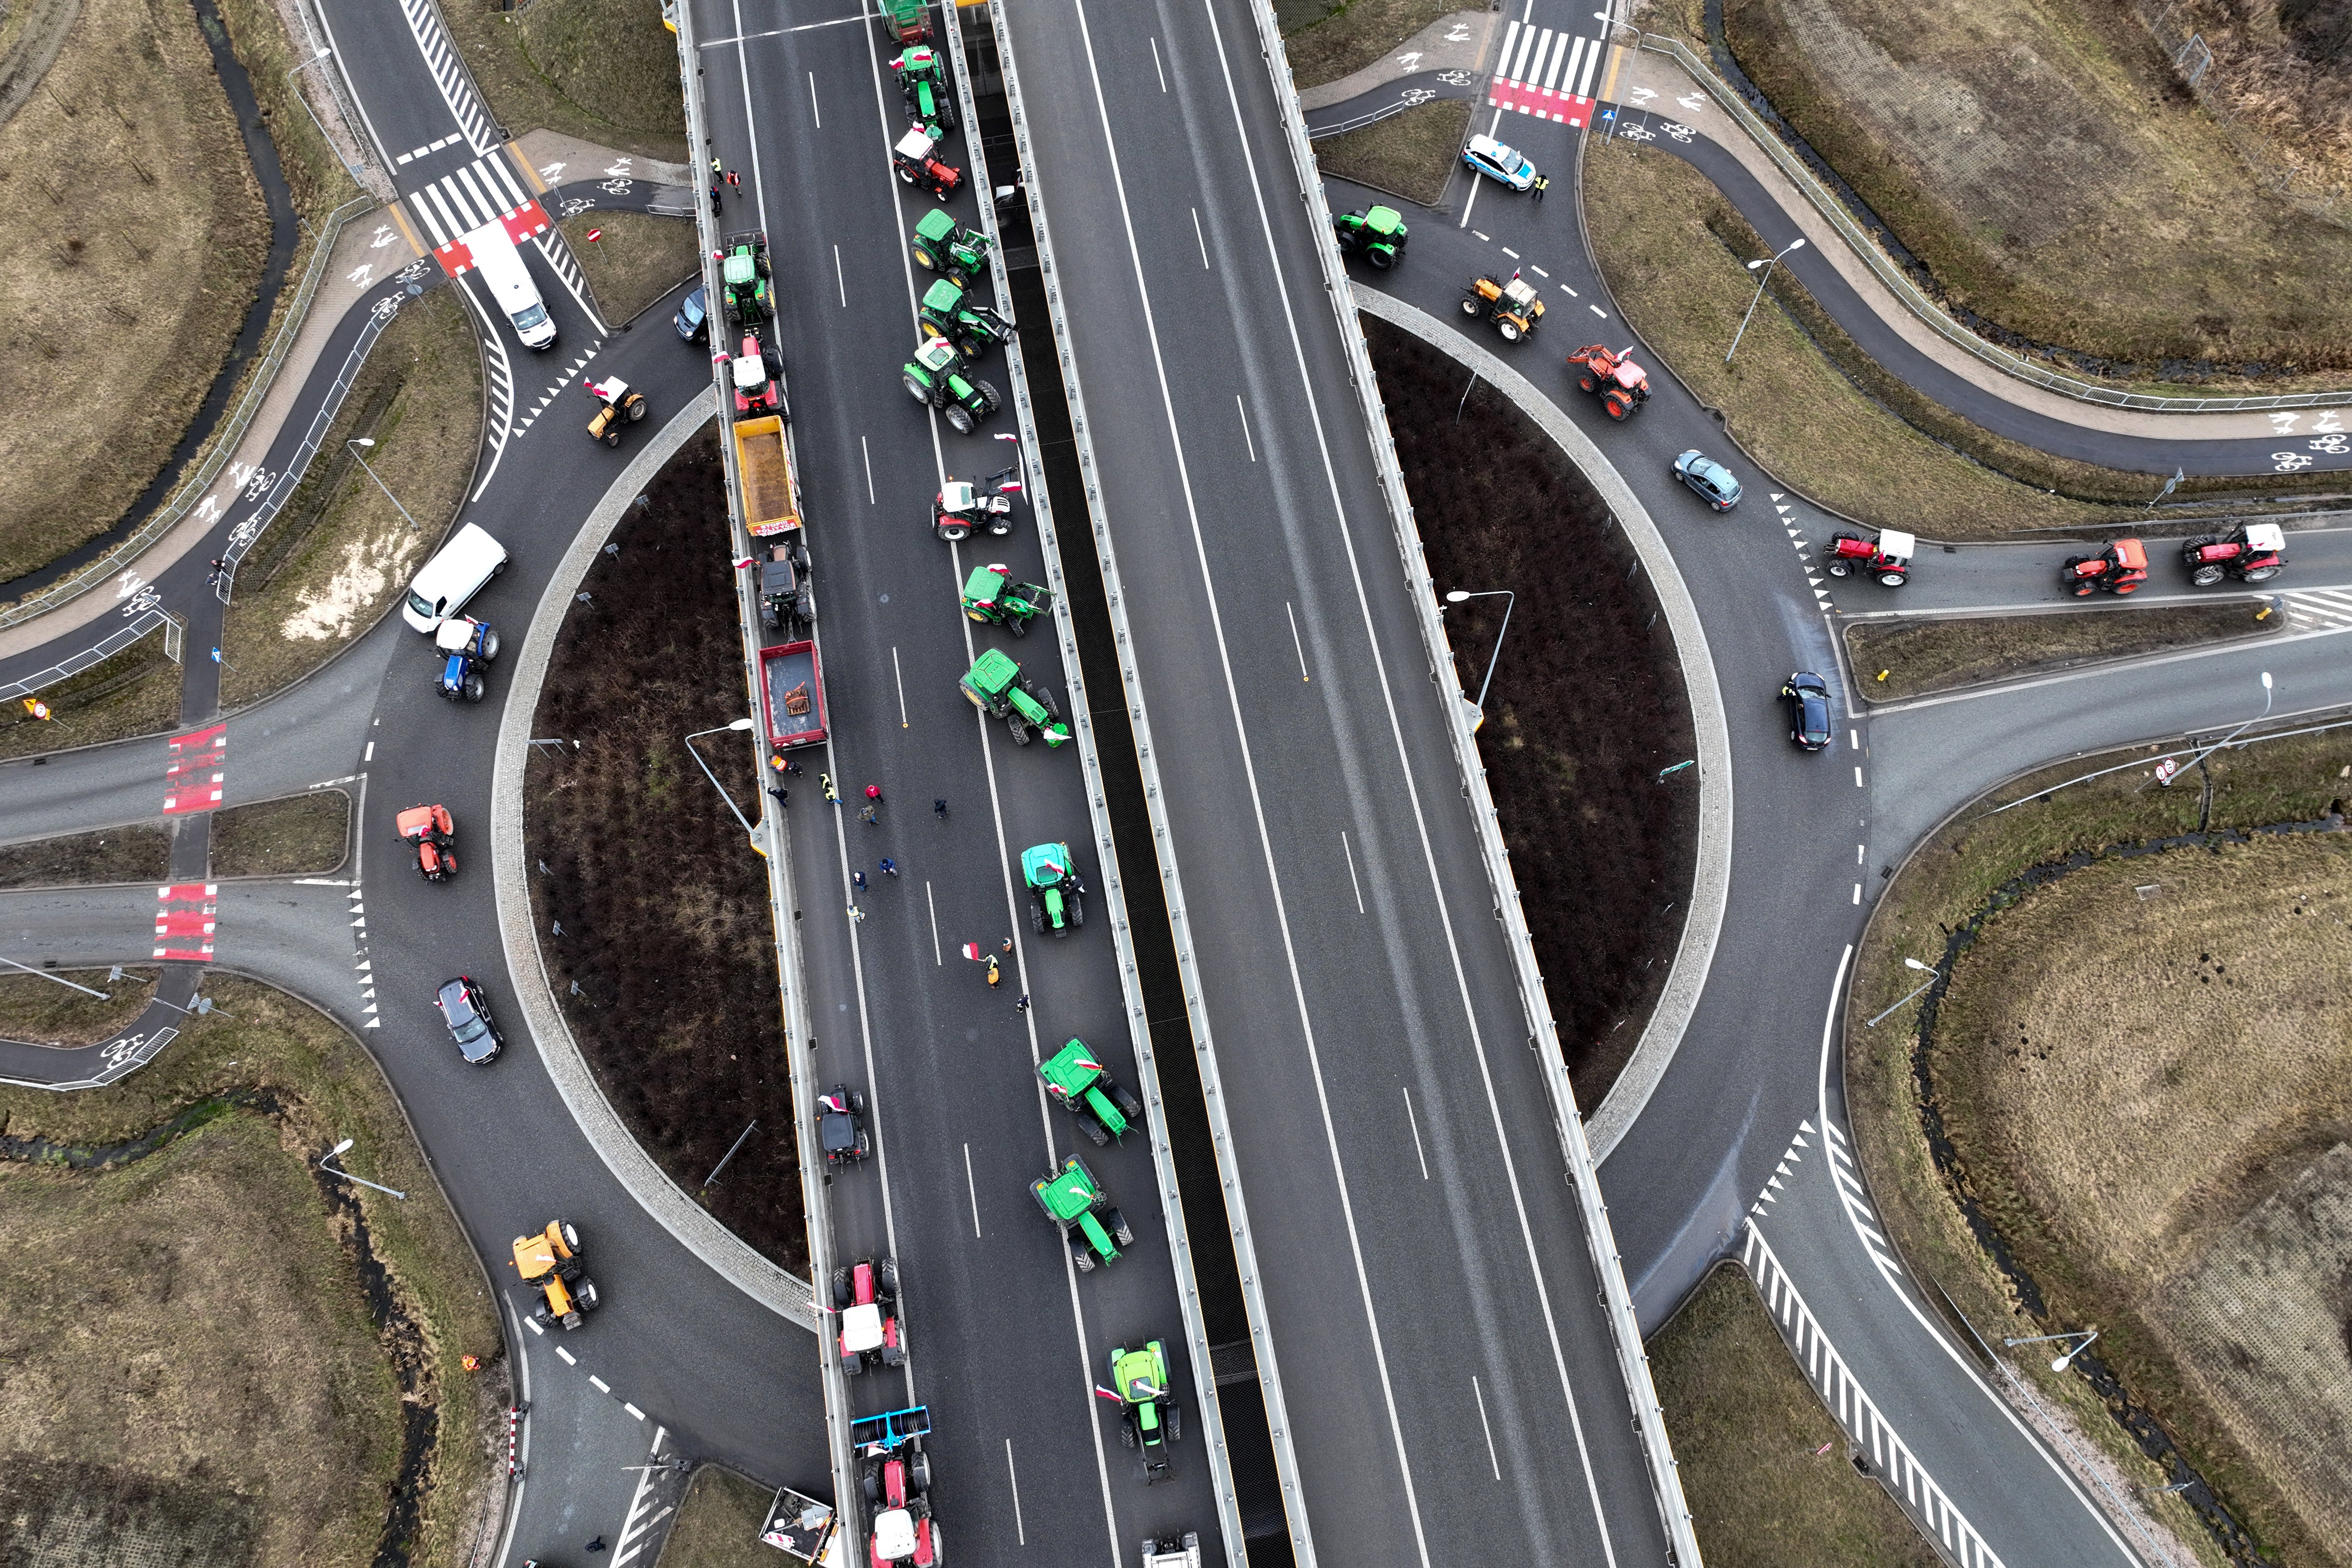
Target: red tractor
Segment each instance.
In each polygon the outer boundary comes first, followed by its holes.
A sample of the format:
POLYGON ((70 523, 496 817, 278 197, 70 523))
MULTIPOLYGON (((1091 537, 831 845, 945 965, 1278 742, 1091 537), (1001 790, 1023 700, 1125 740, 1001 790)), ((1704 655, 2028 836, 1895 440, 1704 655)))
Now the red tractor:
POLYGON ((947 202, 964 181, 963 172, 941 161, 935 153, 942 138, 934 128, 919 124, 909 129, 893 147, 893 169, 903 183, 926 190, 938 201, 947 202))
POLYGON ((2273 523, 2244 524, 2225 536, 2197 536, 2183 542, 2182 559, 2196 586, 2211 586, 2228 577, 2249 583, 2263 582, 2276 575, 2286 563, 2284 553, 2284 531, 2273 523))
POLYGON ((1883 531, 1874 540, 1843 531, 1833 535, 1824 554, 1823 568, 1831 577, 1843 577, 1857 573, 1875 576, 1880 584, 1890 588, 1905 584, 1916 547, 1916 536, 1905 531, 1883 531))
POLYGON ((926 1494, 931 1480, 929 1456, 918 1449, 905 1454, 892 1453, 867 1462, 861 1482, 873 1514, 869 1557, 874 1568, 900 1563, 915 1564, 915 1568, 929 1568, 940 1562, 942 1541, 926 1494))
POLYGON ((1612 420, 1622 421, 1651 396, 1646 373, 1631 360, 1632 345, 1613 353, 1599 343, 1583 346, 1568 355, 1568 363, 1572 367, 1581 367, 1578 381, 1581 390, 1599 398, 1602 408, 1612 420))
POLYGON ((420 874, 429 881, 445 881, 457 870, 457 861, 450 846, 454 837, 454 821, 446 805, 420 805, 398 813, 394 826, 404 840, 415 843, 420 874))
POLYGON ((903 1334, 898 1313, 898 1284, 895 1260, 887 1257, 877 1261, 867 1259, 836 1270, 834 1277, 835 1303, 842 1324, 837 1342, 845 1374, 863 1373, 870 1357, 885 1366, 898 1366, 905 1359, 903 1334))
POLYGON ((778 412, 782 408, 781 359, 755 326, 744 333, 739 353, 730 366, 736 416, 740 417, 778 412))
POLYGON ((2096 592, 2106 592, 2121 596, 2136 592, 2147 579, 2147 555, 2143 541, 2134 538, 2116 540, 2099 554, 2068 557, 2062 572, 2062 584, 2074 597, 2086 597, 2096 592))

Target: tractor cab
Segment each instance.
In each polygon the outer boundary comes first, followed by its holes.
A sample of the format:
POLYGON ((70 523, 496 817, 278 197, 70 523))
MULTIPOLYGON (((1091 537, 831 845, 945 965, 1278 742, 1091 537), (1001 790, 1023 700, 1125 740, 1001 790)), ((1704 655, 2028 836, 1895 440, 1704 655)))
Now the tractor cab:
POLYGON ((2195 585, 2209 586, 2229 578, 2250 583, 2263 582, 2278 574, 2285 563, 2284 530, 2272 523, 2245 524, 2224 536, 2198 536, 2183 542, 2182 558, 2195 585))
POLYGON ((1534 286, 1516 274, 1505 281, 1484 275, 1466 287, 1461 307, 1465 315, 1491 319, 1506 342, 1517 342, 1534 333, 1546 310, 1534 286))
POLYGON ((912 126, 893 147, 893 169, 903 183, 929 191, 935 200, 945 202, 962 184, 963 173, 945 163, 936 155, 945 132, 937 125, 925 123, 912 126))
POLYGON ((2133 593, 2147 581, 2148 574, 2144 542, 2136 537, 2114 541, 2107 549, 2095 555, 2068 557, 2062 570, 2062 584, 2074 596, 2084 597, 2101 591, 2122 596, 2133 593))
POLYGON ((801 625, 813 624, 814 618, 813 587, 810 581, 808 555, 804 546, 796 542, 772 544, 768 560, 761 563, 760 610, 762 626, 774 631, 787 617, 801 625))
POLYGON ((1887 530, 1874 539, 1843 531, 1833 535, 1824 554, 1823 566, 1829 575, 1842 577, 1857 573, 1874 576, 1885 587, 1900 587, 1906 581, 1911 561, 1916 550, 1916 537, 1906 531, 1887 530))

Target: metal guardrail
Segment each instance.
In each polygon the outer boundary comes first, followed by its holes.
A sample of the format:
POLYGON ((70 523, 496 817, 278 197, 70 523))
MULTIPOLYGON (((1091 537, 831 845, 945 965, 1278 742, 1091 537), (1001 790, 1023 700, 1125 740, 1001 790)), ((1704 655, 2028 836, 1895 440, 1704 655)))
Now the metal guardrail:
POLYGON ((112 576, 179 523, 210 487, 240 445, 256 414, 272 391, 278 374, 305 321, 342 226, 352 217, 380 205, 372 195, 339 205, 326 219, 295 296, 243 398, 226 424, 215 431, 205 458, 155 512, 118 546, 40 593, 0 610, 0 629, 15 626, 58 608, 112 576))
MULTIPOLYGON (((1499 821, 1464 703, 1444 703, 1448 731, 1514 970, 1531 1043, 1537 1046, 1573 1192, 1580 1213, 1623 1385, 1628 1395, 1664 1533, 1679 1568, 1700 1568, 1703 1559, 1684 1495, 1598 1178, 1499 827, 1499 821)), ((1316 247, 1381 489, 1384 493, 1430 669, 1443 679, 1454 665, 1382 403, 1336 243, 1316 247)), ((1314 163, 1284 45, 1270 4, 1257 0, 1251 7, 1286 132, 1285 140, 1309 216, 1319 217, 1321 179, 1314 163)))
POLYGON ((1369 113, 1318 129, 1309 128, 1309 141, 1327 139, 1362 129, 1402 112, 1406 109, 1418 106, 1414 100, 1401 96, 1398 100, 1369 113))
MULTIPOLYGON (((863 1536, 863 1495, 853 1449, 845 1377, 824 1325, 825 1282, 831 1279, 835 1255, 823 1161, 800 1160, 819 1368, 836 1518, 852 1553, 863 1536)), ((815 1032, 809 1012, 793 886, 790 831, 782 810, 765 810, 753 845, 764 858, 797 1139, 816 1125, 815 1032)), ((746 695, 760 743, 754 766, 766 776, 761 649, 757 574, 736 573, 746 695)), ((691 5, 672 7, 690 156, 708 151, 709 141, 691 5)), ((751 553, 752 542, 743 518, 724 365, 713 362, 712 381, 728 512, 730 550, 739 560, 751 553)), ((723 326, 717 222, 709 205, 698 196, 694 202, 696 230, 714 345, 723 326)), ((784 442, 794 495, 803 494, 790 440, 784 442)), ((780 371, 779 379, 789 400, 789 384, 780 371)))
MULTIPOLYGON (((1147 1131, 1202 1430, 1208 1436, 1213 1490, 1231 1568, 1242 1568, 1246 1560, 1244 1531, 1217 1392, 1213 1352, 1196 1284, 1193 1250, 1164 1115, 1161 1087, 1139 975, 1097 735, 1086 688, 1051 499, 1041 475, 1023 473, 1055 601, 1053 612, 1104 890, 1112 917, 1113 946, 1141 1093, 1151 1110, 1147 1131)), ((1053 284, 1045 230, 1024 118, 1021 115, 1000 6, 986 5, 1013 123, 1016 151, 1028 188, 1041 267, 1046 268, 1054 330, 1090 498, 1097 494, 1066 328, 1053 284)), ((983 226, 993 242, 990 268, 999 306, 1010 308, 1011 291, 982 147, 976 132, 967 142, 983 226)), ((1024 361, 1016 335, 1004 345, 1024 461, 1040 452, 1024 361)), ((966 127, 979 123, 961 35, 959 5, 944 5, 951 65, 966 127)), ((1109 595, 1120 648, 1130 645, 1116 590, 1109 595)), ((1210 1096, 1217 1115, 1222 1116, 1222 1097, 1210 1096)), ((1131 682, 1133 668, 1128 661, 1122 674, 1131 682)))
POLYGON ((1671 57, 1744 129, 1906 309, 1948 342, 2004 374, 2085 403, 2161 414, 2254 412, 2352 405, 2352 390, 2258 396, 2210 397, 2123 392, 2057 373, 1987 341, 1952 319, 1888 258, 1822 181, 1697 54, 1679 39, 1643 33, 1640 48, 1671 57))

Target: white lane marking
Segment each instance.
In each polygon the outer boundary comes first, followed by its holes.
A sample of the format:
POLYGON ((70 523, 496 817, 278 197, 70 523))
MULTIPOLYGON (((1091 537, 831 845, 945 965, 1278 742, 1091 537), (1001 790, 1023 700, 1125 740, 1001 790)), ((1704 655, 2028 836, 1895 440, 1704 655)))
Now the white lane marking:
POLYGON ((1862 885, 1858 882, 1853 885, 1853 904, 1858 906, 1861 901, 1862 885))
POLYGON ((641 1421, 645 1419, 645 1413, 633 1404, 625 1402, 624 1406, 625 1410, 635 1419, 641 1421))
POLYGON ((1596 304, 1589 304, 1588 308, 1596 315, 1604 320, 1608 319, 1608 313, 1596 304))
POLYGON ((976 1189, 969 1143, 965 1142, 962 1147, 967 1173, 968 1193, 970 1199, 975 1238, 980 1238, 982 1235, 981 1226, 977 1207, 976 1189))
POLYGON ((1538 266, 1529 263, 1528 269, 1538 277, 1549 279, 1549 271, 1538 266))
POLYGON ((1241 397, 1237 393, 1235 396, 1236 405, 1251 461, 1255 464, 1257 460, 1253 439, 1251 436, 1245 409, 1241 397))
POLYGON ((898 646, 894 645, 892 650, 894 676, 901 713, 902 729, 909 728, 898 646))
POLYGON ((1286 600, 1286 612, 1288 618, 1302 674, 1302 683, 1311 683, 1303 654, 1303 645, 1297 626, 1295 612, 1291 602, 1286 600))
POLYGON ((1858 764, 1853 768, 1855 787, 1863 787, 1864 784, 1862 768, 1858 764))
MULTIPOLYGON (((1155 68, 1162 93, 1169 92, 1155 37, 1150 39, 1155 68)), ((1009 1458, 1009 1438, 1008 1440, 1008 1459, 1009 1458)))
POLYGON ((1421 1138, 1410 1088, 1406 1086, 1400 1086, 1404 1098, 1412 1135, 1421 1169, 1424 1181, 1431 1179, 1421 1138))
POLYGON ((869 493, 869 505, 877 505, 871 468, 870 452, 867 437, 861 436, 861 451, 866 482, 869 493))
POLYGON ((822 126, 821 110, 818 103, 813 71, 809 71, 807 75, 811 98, 811 106, 816 127, 821 130, 822 126))
POLYGON ((935 952, 935 964, 943 967, 943 953, 939 936, 936 915, 936 907, 931 884, 927 879, 924 884, 935 952))
POLYGON ((1473 1375, 1472 1382, 1490 1456, 1490 1467, 1496 1480, 1500 1480, 1499 1461, 1478 1378, 1473 1375))
POLYGON ((1360 915, 1367 912, 1361 893, 1360 883, 1352 858, 1352 852, 1347 834, 1343 829, 1341 833, 1343 850, 1350 874, 1351 885, 1360 915))
POLYGON ((365 751, 363 754, 363 763, 372 762, 374 742, 372 740, 367 742, 365 751))
POLYGON ((1018 1494, 1017 1473, 1014 1467, 1012 1445, 1008 1436, 1005 1440, 1008 1474, 1015 1516, 1017 1540, 1019 1544, 1025 1545, 1025 1530, 1024 1526, 1018 1494))
POLYGON ((543 1335, 545 1331, 542 1326, 532 1318, 525 1317, 522 1321, 527 1328, 536 1334, 543 1335))
POLYGON ((1572 298, 1580 298, 1577 290, 1567 285, 1563 284, 1559 286, 1564 293, 1568 294, 1572 298))
POLYGON ((1197 207, 1193 207, 1192 213, 1204 270, 1209 269, 1211 265, 1205 248, 1205 239, 1197 207))
POLYGON ((597 1388, 599 1392, 610 1394, 611 1391, 610 1385, 599 1377, 592 1374, 589 1380, 592 1385, 597 1388))
POLYGON ((564 1347, 559 1345, 556 1349, 557 1355, 568 1364, 576 1365, 576 1358, 564 1347))
MULTIPOLYGON (((845 278, 837 244, 832 247, 836 268, 837 292, 842 308, 846 309, 845 286, 845 278)), ((869 465, 869 490, 871 489, 869 465)))
POLYGON ((1858 730, 1850 729, 1850 749, 1858 750, 1859 746, 1858 734, 1858 730))
POLYGON ((1520 259, 1519 253, 1507 247, 1502 247, 1502 253, 1515 259, 1520 259))
POLYGON ((1863 864, 1865 858, 1865 845, 1857 844, 1857 864, 1863 864))

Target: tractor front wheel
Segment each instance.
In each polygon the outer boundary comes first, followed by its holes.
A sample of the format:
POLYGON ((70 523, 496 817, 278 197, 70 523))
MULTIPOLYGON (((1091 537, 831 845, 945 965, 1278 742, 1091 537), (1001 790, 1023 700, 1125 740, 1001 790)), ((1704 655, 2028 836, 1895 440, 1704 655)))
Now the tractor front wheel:
POLYGON ((1105 1216, 1106 1227, 1110 1233, 1115 1242, 1122 1247, 1130 1247, 1134 1244, 1134 1235, 1120 1211, 1114 1208, 1105 1216))
POLYGON ((1110 1134, 1098 1120, 1090 1114, 1081 1113, 1080 1124, 1087 1138, 1098 1147, 1108 1145, 1110 1134))
POLYGON ((1068 916, 1068 926, 1074 929, 1083 926, 1083 895, 1074 892, 1069 895, 1067 900, 1068 916))
POLYGON ((1046 928, 1045 915, 1042 902, 1033 900, 1030 910, 1034 934, 1043 935, 1046 928))
POLYGON ((1842 578, 1849 574, 1850 566, 1843 558, 1825 563, 1824 569, 1829 575, 1842 578))
POLYGON ((1091 1272, 1097 1266, 1091 1248, 1082 1237, 1073 1235, 1069 1242, 1069 1247, 1075 1266, 1080 1273, 1091 1272))
POLYGON ((976 423, 971 411, 961 404, 951 404, 944 411, 945 419, 958 434, 968 436, 973 433, 976 427, 976 423))
POLYGON ((1018 745, 1025 746, 1031 743, 1034 738, 1034 732, 1028 724, 1016 718, 1008 721, 1008 727, 1014 743, 1018 745))
POLYGON ((1002 406, 1002 395, 992 384, 985 381, 975 379, 972 384, 979 393, 984 406, 984 412, 992 415, 1002 406))
POLYGON ((1475 317, 1481 313, 1479 303, 1475 297, 1465 297, 1460 301, 1462 312, 1467 316, 1475 317))
POLYGON ((1028 626, 1028 619, 1015 615, 1008 615, 1002 623, 1007 631, 1015 637, 1025 637, 1028 626))
POLYGON ((942 522, 938 524, 935 531, 940 540, 952 543, 961 542, 971 535, 969 527, 960 523, 942 522))
POLYGON ((1169 1439, 1172 1442, 1181 1441, 1182 1434, 1181 1406, 1171 1402, 1166 1408, 1165 1418, 1169 1439))
POLYGON ((1397 254, 1392 248, 1382 246, 1374 246, 1366 252, 1366 259, 1375 270, 1387 270, 1392 268, 1397 259, 1397 254))
POLYGON ((609 447, 617 447, 621 443, 621 433, 617 426, 608 428, 602 438, 603 442, 609 447))
POLYGON ((1584 392, 1590 394, 1596 392, 1597 388, 1596 381, 1590 374, 1580 376, 1579 383, 1580 389, 1584 392))

